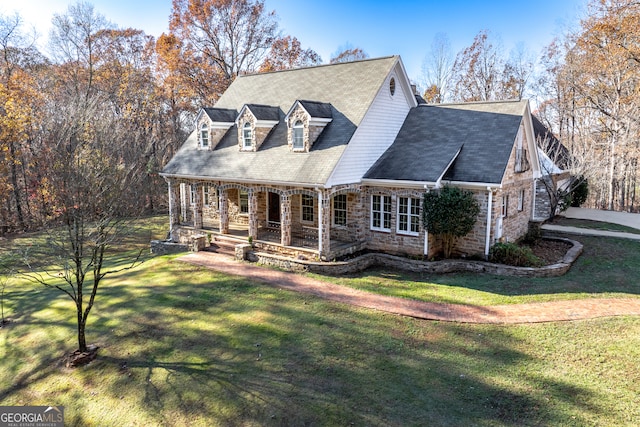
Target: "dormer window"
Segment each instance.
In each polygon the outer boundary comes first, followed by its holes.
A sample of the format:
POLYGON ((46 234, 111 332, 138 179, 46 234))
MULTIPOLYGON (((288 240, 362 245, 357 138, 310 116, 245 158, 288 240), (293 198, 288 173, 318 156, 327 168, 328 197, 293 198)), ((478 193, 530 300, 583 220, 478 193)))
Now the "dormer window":
POLYGON ((301 120, 297 120, 293 126, 293 149, 304 149, 304 125, 301 120))
POLYGON ((247 122, 243 125, 243 148, 247 149, 251 149, 252 147, 252 132, 251 123, 247 122))
POLYGON ((200 144, 201 148, 208 148, 209 146, 209 131, 207 123, 203 123, 201 126, 200 133, 200 144))
POLYGON ((286 115, 285 120, 287 124, 288 132, 287 140, 290 149, 295 152, 309 152, 312 148, 313 144, 317 141, 324 129, 332 120, 332 107, 330 104, 312 101, 297 100, 286 115))
POLYGON ((216 147, 226 134, 230 128, 234 125, 237 114, 236 110, 216 108, 202 108, 199 113, 196 119, 196 131, 198 139, 198 147, 202 149, 215 150, 216 147))
POLYGON ((249 152, 250 151, 257 152, 264 141, 265 141, 273 128, 279 123, 280 111, 279 107, 255 104, 245 104, 238 115, 235 121, 238 132, 238 146, 241 151, 249 152))

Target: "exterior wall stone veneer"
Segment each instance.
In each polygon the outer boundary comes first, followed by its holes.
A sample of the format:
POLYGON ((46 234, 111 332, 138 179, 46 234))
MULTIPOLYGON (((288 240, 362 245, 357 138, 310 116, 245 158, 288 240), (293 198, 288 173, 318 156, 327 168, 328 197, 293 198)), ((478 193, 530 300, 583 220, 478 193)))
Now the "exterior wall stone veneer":
POLYGON ((247 255, 248 260, 261 264, 298 272, 311 272, 336 276, 356 273, 373 266, 378 266, 407 271, 434 274, 441 274, 457 272, 469 272, 518 277, 555 277, 563 275, 567 272, 583 251, 583 245, 577 241, 561 238, 555 238, 554 240, 564 241, 573 245, 558 263, 541 267, 518 267, 492 263, 483 261, 463 260, 423 261, 381 253, 368 253, 347 261, 333 262, 320 262, 275 255, 266 253, 252 252, 247 255))

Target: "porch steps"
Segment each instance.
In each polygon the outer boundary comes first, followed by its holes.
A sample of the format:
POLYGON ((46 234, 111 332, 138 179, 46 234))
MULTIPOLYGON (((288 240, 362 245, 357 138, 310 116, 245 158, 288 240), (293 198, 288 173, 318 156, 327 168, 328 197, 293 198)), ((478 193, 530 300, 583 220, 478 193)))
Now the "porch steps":
POLYGON ((205 251, 228 255, 235 258, 235 246, 240 243, 237 239, 230 239, 222 237, 216 236, 211 242, 210 246, 206 247, 205 251))

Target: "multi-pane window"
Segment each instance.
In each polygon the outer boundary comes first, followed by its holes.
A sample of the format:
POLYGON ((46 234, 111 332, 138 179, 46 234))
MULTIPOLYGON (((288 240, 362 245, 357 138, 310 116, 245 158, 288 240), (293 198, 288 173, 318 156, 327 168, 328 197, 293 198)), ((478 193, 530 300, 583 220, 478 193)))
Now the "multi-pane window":
POLYGON ((201 127, 200 134, 200 139, 201 147, 205 148, 209 147, 209 134, 208 127, 206 123, 203 123, 201 127))
POLYGON ((297 120, 293 126, 293 149, 304 149, 304 127, 302 121, 297 120))
POLYGON ((509 197, 508 195, 504 195, 502 198, 501 216, 503 217, 507 217, 508 215, 508 209, 509 197))
POLYGON ((303 194, 302 197, 301 202, 302 218, 301 218, 303 222, 314 222, 314 197, 309 195, 303 194))
POLYGON ((524 209, 525 190, 520 190, 518 194, 518 205, 517 207, 518 211, 523 211, 524 209))
POLYGON ((203 204, 206 206, 216 206, 217 204, 217 194, 215 188, 208 185, 204 185, 203 188, 203 204))
POLYGON ((333 201, 333 221, 334 225, 341 226, 346 226, 347 222, 347 198, 345 194, 334 196, 333 201))
POLYGON ((415 234, 419 233, 419 228, 420 218, 419 214, 420 210, 420 201, 418 198, 400 197, 398 200, 398 233, 415 234))
POLYGON ((239 209, 241 214, 247 214, 249 213, 248 192, 246 191, 240 190, 239 193, 239 209))
POLYGON ((196 202, 196 185, 191 185, 189 186, 190 190, 190 196, 189 201, 190 199, 190 204, 195 204, 196 202))
POLYGON ((251 123, 247 122, 243 125, 243 148, 251 148, 252 146, 252 134, 251 123))
POLYGON ((391 227, 391 196, 376 195, 372 195, 371 210, 371 228, 375 230, 390 231, 391 227))

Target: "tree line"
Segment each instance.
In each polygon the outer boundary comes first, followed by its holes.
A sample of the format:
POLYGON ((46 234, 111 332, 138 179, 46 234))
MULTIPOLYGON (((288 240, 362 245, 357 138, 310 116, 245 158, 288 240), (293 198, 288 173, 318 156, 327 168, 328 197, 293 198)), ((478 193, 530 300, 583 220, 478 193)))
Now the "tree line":
MULTIPOLYGON (((94 10, 91 4, 79 2, 53 17, 46 54, 36 49, 35 36, 28 32, 19 15, 0 15, 0 231, 36 229, 58 221, 81 198, 106 197, 106 188, 117 188, 118 197, 109 201, 114 214, 131 216, 166 208, 166 188, 158 173, 191 131, 198 108, 213 104, 235 78, 243 73, 266 72, 323 63, 318 53, 304 48, 298 38, 280 32, 275 12, 266 10, 263 0, 173 0, 168 32, 156 39, 135 28, 119 28, 94 10)), ((571 172, 588 180, 590 189, 588 206, 637 211, 638 147, 640 32, 640 3, 633 0, 590 0, 588 13, 576 29, 551 43, 537 60, 521 45, 506 55, 490 31, 481 31, 470 45, 454 55, 445 34, 437 36, 424 63, 424 97, 429 102, 492 100, 533 97, 536 115, 571 152, 571 172)), ((368 54, 360 48, 349 46, 331 56, 330 63, 368 58, 368 54)), ((93 201, 95 215, 105 208, 93 201)))

